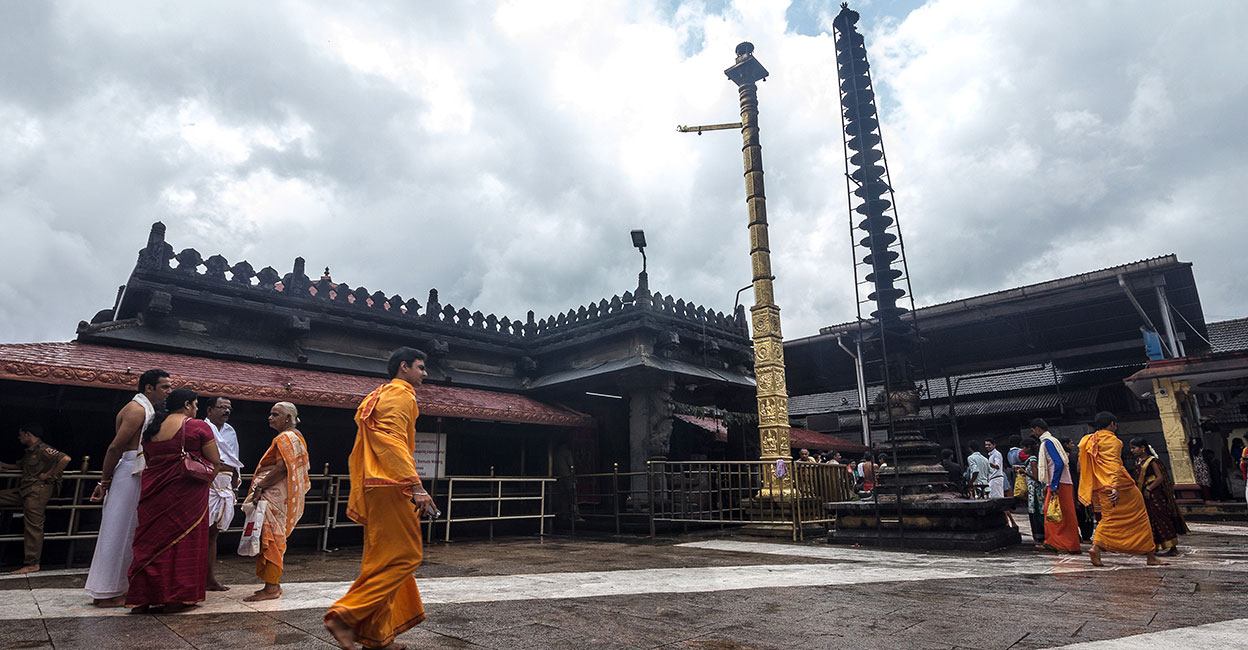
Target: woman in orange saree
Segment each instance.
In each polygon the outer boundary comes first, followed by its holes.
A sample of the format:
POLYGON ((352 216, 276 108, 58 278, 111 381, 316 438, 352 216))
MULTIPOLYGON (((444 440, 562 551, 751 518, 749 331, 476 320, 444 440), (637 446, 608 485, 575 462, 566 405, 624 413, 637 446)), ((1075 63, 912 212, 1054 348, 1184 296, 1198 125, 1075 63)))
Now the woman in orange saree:
POLYGON ((211 428, 202 420, 192 419, 197 410, 196 393, 186 389, 178 389, 171 392, 163 405, 158 405, 155 418, 143 433, 142 445, 146 463, 142 476, 137 526, 133 544, 133 560, 128 571, 129 586, 124 603, 128 608, 162 608, 166 612, 184 609, 205 599, 208 528, 208 494, 210 482, 189 477, 183 469, 182 450, 213 465, 220 465, 220 459, 211 428))
POLYGON ((1166 564, 1156 558, 1151 527, 1142 494, 1122 463, 1122 443, 1115 434, 1117 427, 1116 416, 1108 412, 1099 412, 1092 423, 1096 431, 1084 437, 1079 444, 1081 473, 1079 499, 1084 505, 1101 505, 1101 520, 1094 533, 1092 547, 1088 553, 1093 566, 1102 566, 1101 555, 1103 550, 1121 553, 1147 556, 1147 563, 1151 565, 1166 564))
POLYGON ((1130 441, 1130 449, 1136 460, 1136 485, 1141 490, 1148 514, 1156 552, 1165 555, 1177 555, 1178 535, 1190 533, 1176 503, 1173 491, 1173 483, 1166 468, 1150 445, 1142 438, 1136 438, 1130 441))
POLYGON ((1044 546, 1060 552, 1080 553, 1081 549, 1074 496, 1074 488, 1069 467, 1069 458, 1062 444, 1048 430, 1048 424, 1042 419, 1038 418, 1031 421, 1032 434, 1038 433, 1040 444, 1038 463, 1039 476, 1045 487, 1043 512, 1047 514, 1053 506, 1052 502, 1057 501, 1056 506, 1061 515, 1060 521, 1050 521, 1046 515, 1043 524, 1045 532, 1044 546))
POLYGON ((305 496, 310 487, 308 454, 305 440, 295 427, 299 421, 296 407, 288 402, 279 402, 272 407, 269 416, 269 425, 278 433, 257 465, 250 492, 244 503, 255 503, 263 498, 266 506, 261 532, 261 551, 257 556, 256 575, 263 580, 264 586, 243 600, 249 602, 275 599, 281 596, 280 582, 288 536, 292 534, 303 513, 305 496))

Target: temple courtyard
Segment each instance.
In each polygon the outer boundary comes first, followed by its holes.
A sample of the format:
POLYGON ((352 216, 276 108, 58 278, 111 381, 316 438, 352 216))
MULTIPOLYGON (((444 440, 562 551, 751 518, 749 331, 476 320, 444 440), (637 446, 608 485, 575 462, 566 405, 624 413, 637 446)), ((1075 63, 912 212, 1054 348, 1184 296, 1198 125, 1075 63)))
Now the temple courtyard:
MULTIPOLYGON (((1106 555, 1106 569, 1090 568, 1086 556, 1061 557, 1022 545, 996 553, 888 551, 830 545, 820 541, 794 543, 717 531, 661 539, 557 537, 429 544, 418 578, 429 620, 398 638, 410 648, 668 648, 718 650, 753 648, 1077 648, 1081 649, 1245 647, 1248 642, 1248 526, 1237 523, 1192 523, 1193 534, 1182 539, 1183 554, 1164 567, 1144 567, 1142 558, 1106 555)), ((349 586, 359 566, 358 548, 328 553, 290 552, 282 600, 250 604, 240 600, 255 588, 251 559, 224 555, 218 575, 232 590, 209 594, 205 605, 177 615, 139 615, 91 608, 82 590, 86 569, 48 570, 31 577, 3 576, 0 581, 0 647, 109 650, 144 648, 333 648, 321 624, 322 612, 349 586)))

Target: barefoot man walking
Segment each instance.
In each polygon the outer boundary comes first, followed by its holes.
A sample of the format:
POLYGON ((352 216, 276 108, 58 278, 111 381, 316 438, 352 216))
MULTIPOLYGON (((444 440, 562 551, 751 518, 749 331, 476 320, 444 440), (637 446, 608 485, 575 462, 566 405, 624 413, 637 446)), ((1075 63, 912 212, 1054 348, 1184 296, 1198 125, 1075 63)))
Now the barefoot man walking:
POLYGON ((1093 537, 1093 545, 1089 552, 1090 561, 1095 566, 1102 566, 1101 555, 1104 550, 1120 553, 1147 556, 1148 565, 1165 565, 1155 555, 1155 547, 1146 507, 1140 491, 1122 463, 1122 443, 1116 435, 1118 427, 1115 415, 1109 412, 1098 412, 1092 424, 1096 431, 1084 437, 1079 445, 1079 462, 1081 470, 1079 500, 1087 506, 1100 505, 1102 517, 1093 537))
POLYGON ((236 430, 227 422, 232 412, 232 401, 224 397, 209 397, 206 401, 206 414, 205 421, 213 431, 222 463, 218 468, 218 473, 210 487, 208 516, 210 522, 208 546, 206 590, 211 591, 228 591, 228 587, 220 583, 215 575, 218 536, 220 532, 227 530, 233 521, 235 513, 235 492, 241 484, 241 471, 243 464, 240 459, 239 446, 236 430))
POLYGON ((387 365, 391 381, 370 393, 356 410, 357 436, 349 459, 351 486, 347 516, 364 526, 364 544, 361 573, 348 592, 325 613, 324 624, 342 649, 354 650, 357 641, 367 648, 398 650, 406 647, 393 641, 396 636, 422 622, 426 617, 413 573, 423 560, 419 517, 434 503, 416 473, 413 461, 415 426, 418 410, 414 387, 421 384, 426 375, 424 352, 411 348, 400 348, 392 354, 387 365))

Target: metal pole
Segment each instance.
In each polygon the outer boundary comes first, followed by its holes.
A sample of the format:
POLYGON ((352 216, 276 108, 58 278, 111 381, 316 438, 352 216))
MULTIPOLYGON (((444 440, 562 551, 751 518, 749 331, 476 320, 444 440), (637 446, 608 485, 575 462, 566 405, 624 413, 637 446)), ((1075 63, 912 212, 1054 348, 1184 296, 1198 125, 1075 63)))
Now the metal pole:
POLYGON ((1166 333, 1170 344, 1170 349, 1177 358, 1179 355, 1179 345, 1175 334, 1175 330, 1172 316, 1167 298, 1163 286, 1159 285, 1155 287, 1158 303, 1166 333))
POLYGON ((649 522, 650 537, 654 537, 656 533, 655 524, 654 477, 653 465, 651 461, 647 461, 647 478, 649 522))
POLYGON ((963 460, 962 456, 963 450, 961 445, 955 409, 955 395, 953 387, 947 374, 945 380, 949 404, 949 415, 955 448, 955 460, 963 460))
POLYGON ((452 514, 454 478, 448 476, 448 494, 446 508, 446 517, 444 527, 444 542, 449 542, 451 528, 452 514))
POLYGON ((612 492, 613 508, 613 512, 615 524, 615 531, 618 536, 621 532, 620 515, 620 502, 618 461, 613 464, 613 487, 612 492))

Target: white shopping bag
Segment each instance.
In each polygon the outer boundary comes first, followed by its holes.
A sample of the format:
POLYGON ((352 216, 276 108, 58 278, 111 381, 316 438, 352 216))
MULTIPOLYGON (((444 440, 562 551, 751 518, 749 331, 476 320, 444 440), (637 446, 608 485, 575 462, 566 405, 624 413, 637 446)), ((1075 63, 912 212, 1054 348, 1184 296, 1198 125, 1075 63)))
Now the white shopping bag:
POLYGON ((267 506, 267 502, 263 500, 253 503, 243 503, 242 509, 246 515, 242 536, 238 548, 238 555, 253 557, 260 553, 261 543, 261 531, 267 506))

